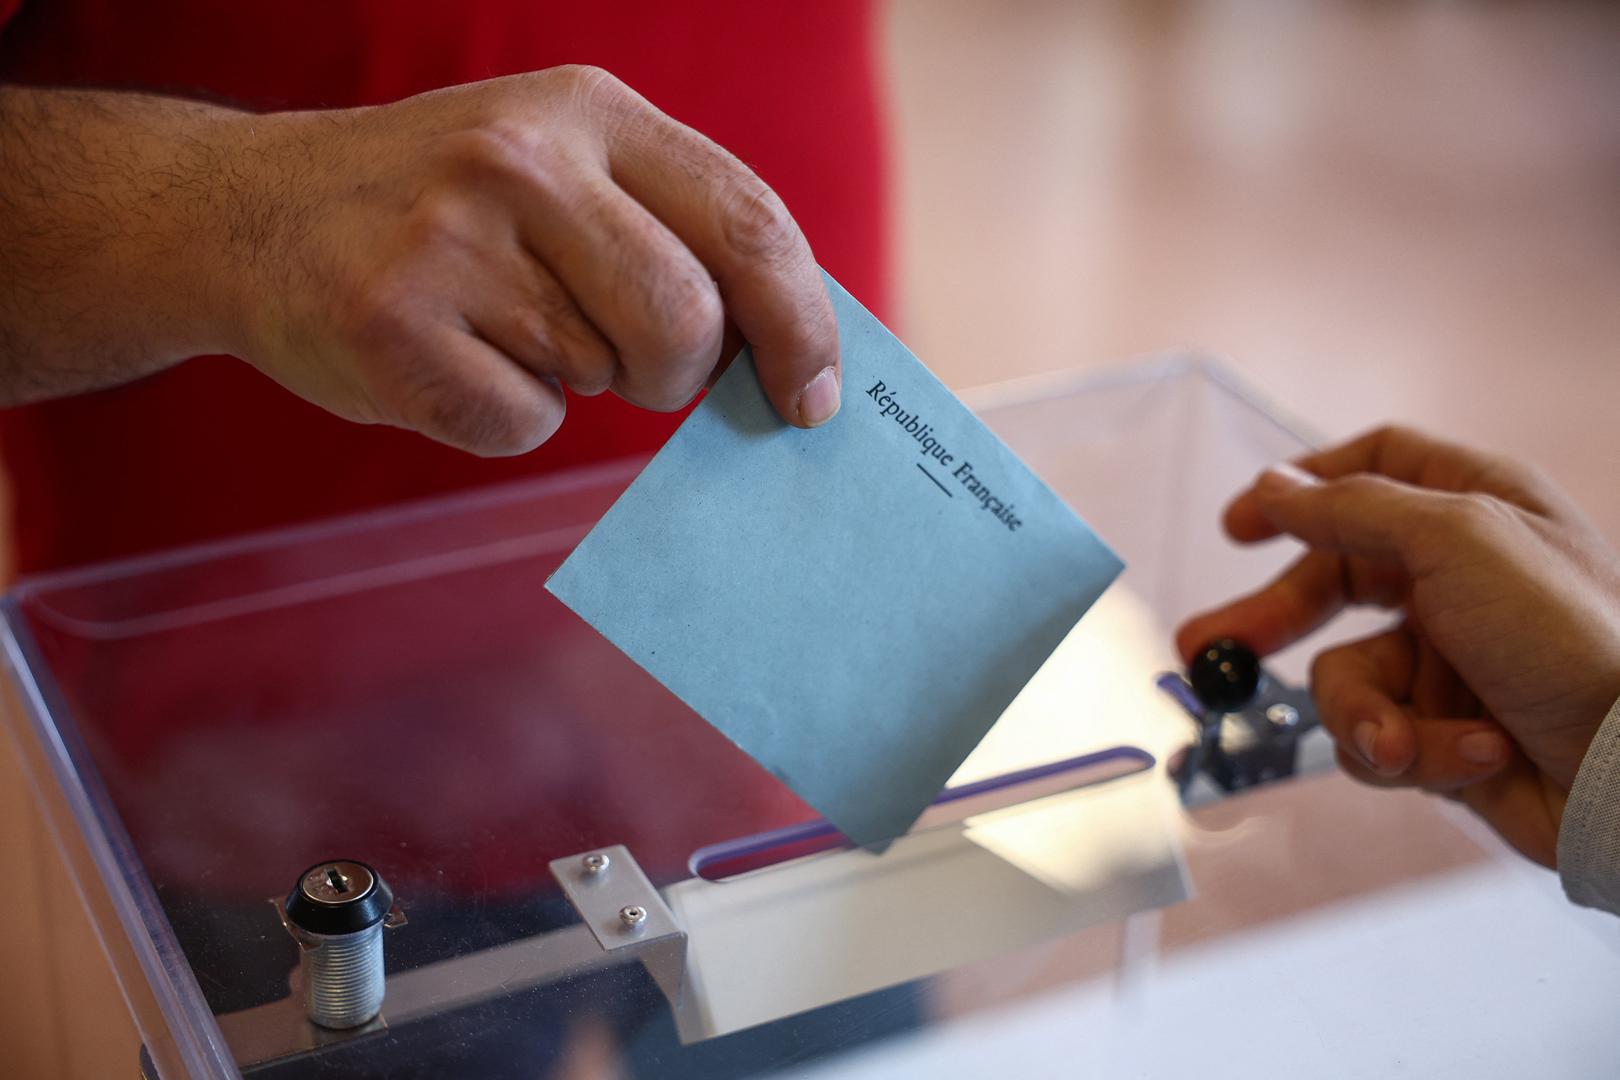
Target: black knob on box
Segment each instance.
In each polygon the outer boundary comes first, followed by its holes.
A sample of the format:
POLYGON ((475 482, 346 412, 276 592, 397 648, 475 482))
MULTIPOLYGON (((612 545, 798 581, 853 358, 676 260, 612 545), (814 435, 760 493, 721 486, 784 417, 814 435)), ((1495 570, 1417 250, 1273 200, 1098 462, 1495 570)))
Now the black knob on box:
POLYGON ((1196 696, 1209 709, 1222 712, 1239 711, 1252 701, 1260 687, 1262 672, 1259 658, 1251 649, 1234 639, 1224 638, 1206 644, 1189 665, 1188 678, 1196 696))

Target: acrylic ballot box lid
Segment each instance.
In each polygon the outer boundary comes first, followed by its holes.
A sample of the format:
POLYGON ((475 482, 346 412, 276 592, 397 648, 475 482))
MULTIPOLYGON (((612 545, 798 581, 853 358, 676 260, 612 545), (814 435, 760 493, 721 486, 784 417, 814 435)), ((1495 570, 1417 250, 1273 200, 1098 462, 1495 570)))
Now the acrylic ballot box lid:
MULTIPOLYGON (((1124 556, 1129 569, 955 778, 950 799, 882 854, 838 849, 805 806, 553 599, 543 582, 640 468, 638 460, 24 582, 5 599, 5 717, 146 1044, 148 1072, 170 1077, 952 1075, 998 1075, 1011 1053, 1029 1075, 1070 1075, 1080 1046, 1112 1069, 1238 1075, 1234 1060, 1339 1076, 1345 1052, 1421 1063, 1451 1060, 1420 1030, 1383 1030, 1339 998, 1398 1003, 1402 1024, 1449 1024, 1504 1068, 1526 1058, 1500 1026, 1466 1018, 1515 1005, 1514 980, 1540 978, 1533 1007, 1574 1023, 1617 992, 1614 954, 1583 948, 1593 924, 1558 904, 1553 884, 1421 797, 1364 793, 1325 771, 1325 739, 1306 739, 1301 776, 1223 799, 1205 785, 1184 809, 1165 768, 1194 736, 1190 716, 1156 685, 1177 619, 1263 579, 1290 555, 1285 545, 1240 551, 1218 535, 1220 506, 1263 465, 1298 452, 1302 439, 1215 364, 1171 357, 1099 375, 1001 385, 968 397, 987 422, 1124 556), (386 877, 404 925, 382 932, 388 973, 381 1016, 355 1031, 311 1025, 302 1009, 300 952, 279 905, 304 870, 325 859, 361 860, 386 877), (1484 896, 1513 896, 1514 942, 1475 972, 1442 942, 1510 924, 1484 896), (609 877, 593 877, 587 856, 610 859, 609 877)), ((1275 670, 1299 678, 1298 656, 1275 670)))

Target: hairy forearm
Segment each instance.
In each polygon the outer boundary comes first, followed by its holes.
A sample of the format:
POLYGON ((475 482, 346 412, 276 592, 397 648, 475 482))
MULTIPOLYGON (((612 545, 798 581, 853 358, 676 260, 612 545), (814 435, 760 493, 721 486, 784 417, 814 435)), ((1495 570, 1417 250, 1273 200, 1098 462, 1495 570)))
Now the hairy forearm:
POLYGON ((240 150, 254 118, 230 110, 176 99, 112 92, 0 88, 0 406, 115 385, 161 369, 191 355, 232 350, 240 281, 228 269, 254 256, 254 226, 241 204, 240 150))

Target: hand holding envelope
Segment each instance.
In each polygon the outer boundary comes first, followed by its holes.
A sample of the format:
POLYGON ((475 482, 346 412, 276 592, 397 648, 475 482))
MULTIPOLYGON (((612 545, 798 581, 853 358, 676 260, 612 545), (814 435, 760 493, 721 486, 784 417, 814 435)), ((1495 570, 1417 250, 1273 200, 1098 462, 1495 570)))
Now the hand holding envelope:
POLYGON ((858 844, 880 843, 905 832, 1036 670, 1123 567, 1106 545, 883 326, 828 277, 839 329, 846 396, 843 412, 819 429, 790 428, 770 407, 746 351, 551 579, 548 589, 858 844))

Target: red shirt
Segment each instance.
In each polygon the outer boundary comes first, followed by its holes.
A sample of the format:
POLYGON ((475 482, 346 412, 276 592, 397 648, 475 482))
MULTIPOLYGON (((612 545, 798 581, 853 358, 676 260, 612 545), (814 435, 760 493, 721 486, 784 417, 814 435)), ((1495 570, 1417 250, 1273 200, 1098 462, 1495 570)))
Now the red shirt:
MULTIPOLYGON (((0 82, 155 90, 196 96, 265 110, 340 107, 387 102, 433 88, 566 63, 591 63, 610 70, 668 112, 736 152, 785 198, 823 265, 880 316, 886 303, 881 127, 874 89, 872 14, 865 0, 820 0, 813 4, 620 0, 612 5, 506 0, 459 5, 413 0, 300 1, 270 5, 193 0, 0 0, 0 82)), ((190 363, 123 387, 0 413, 0 452, 15 489, 19 571, 41 570, 170 546, 653 449, 664 441, 681 418, 638 411, 611 397, 571 398, 563 428, 544 447, 519 459, 481 460, 400 430, 352 425, 300 400, 240 362, 190 363)))

